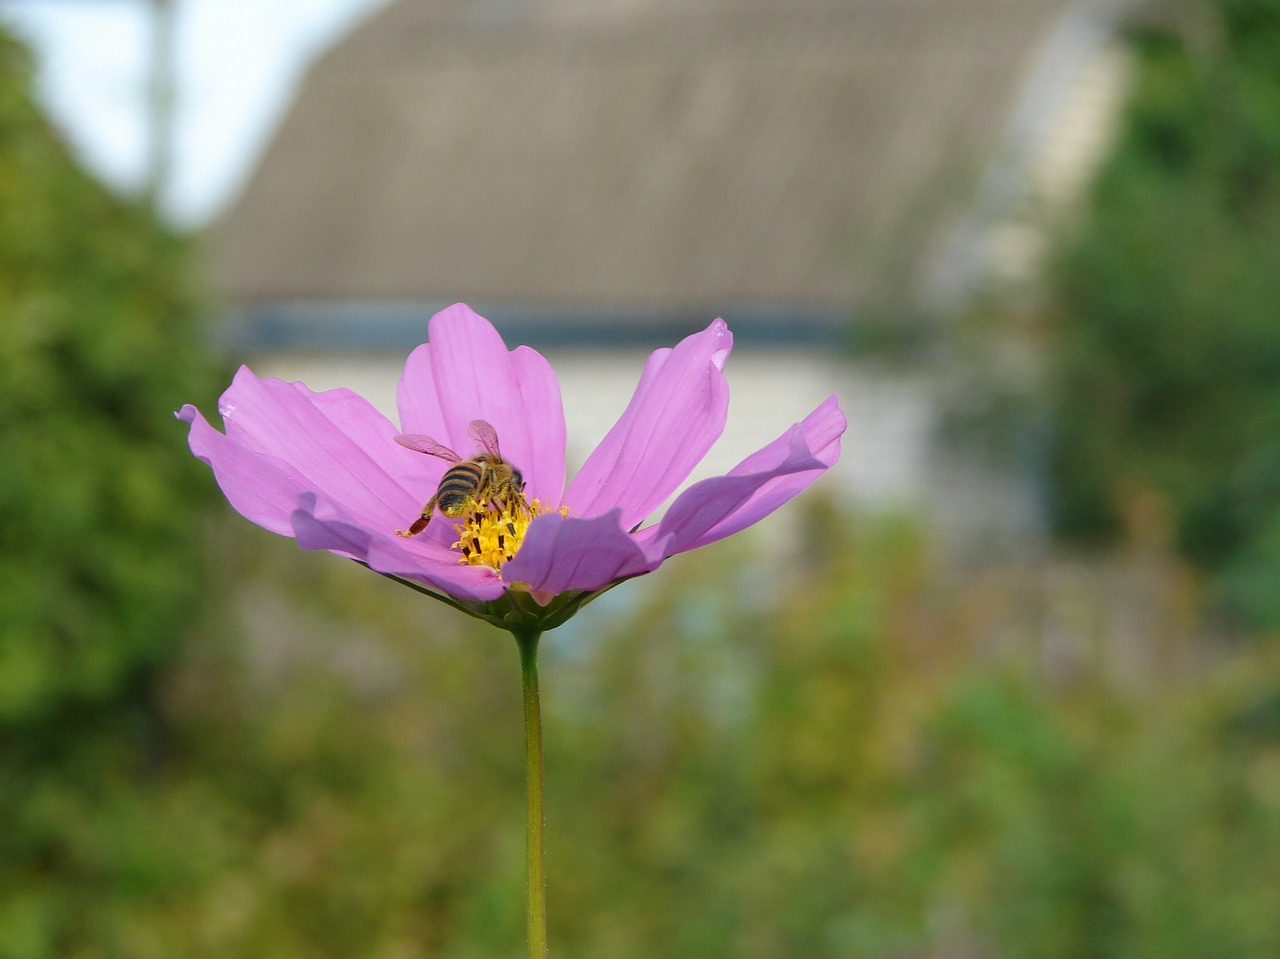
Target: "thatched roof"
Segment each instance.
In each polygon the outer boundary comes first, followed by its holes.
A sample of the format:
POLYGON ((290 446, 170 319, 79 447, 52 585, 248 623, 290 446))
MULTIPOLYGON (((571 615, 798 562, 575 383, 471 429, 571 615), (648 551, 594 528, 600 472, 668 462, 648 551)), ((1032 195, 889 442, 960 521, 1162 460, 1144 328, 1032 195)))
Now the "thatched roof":
POLYGON ((469 301, 550 307, 594 305, 723 312, 727 304, 771 304, 851 311, 860 300, 912 275, 971 199, 981 168, 991 159, 1024 81, 1070 0, 397 0, 318 61, 252 180, 210 237, 216 279, 233 305, 295 301, 469 301))

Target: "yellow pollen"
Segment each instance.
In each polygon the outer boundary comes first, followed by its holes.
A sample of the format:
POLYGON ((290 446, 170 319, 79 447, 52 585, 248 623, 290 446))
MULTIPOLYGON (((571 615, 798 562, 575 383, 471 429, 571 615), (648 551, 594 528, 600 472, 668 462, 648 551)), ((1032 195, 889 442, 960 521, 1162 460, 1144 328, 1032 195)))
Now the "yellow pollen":
MULTIPOLYGON (((454 526, 460 539, 451 546, 461 552, 461 563, 471 565, 485 565, 498 570, 517 553, 532 519, 536 516, 550 511, 541 505, 540 500, 527 501, 520 495, 510 499, 494 500, 482 505, 454 526)), ((567 508, 561 508, 560 512, 567 516, 567 508)))

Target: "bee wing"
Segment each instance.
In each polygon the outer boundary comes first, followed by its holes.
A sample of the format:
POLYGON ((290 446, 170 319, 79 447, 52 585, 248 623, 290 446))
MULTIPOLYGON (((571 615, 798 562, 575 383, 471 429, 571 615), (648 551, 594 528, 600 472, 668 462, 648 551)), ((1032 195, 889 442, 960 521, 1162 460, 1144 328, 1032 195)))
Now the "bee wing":
POLYGON ((502 460, 497 434, 493 426, 484 420, 476 419, 469 424, 469 433, 478 445, 486 452, 497 459, 502 460))
POLYGON ((399 434, 394 437, 396 442, 411 450, 454 462, 462 460, 454 451, 423 434, 399 434))

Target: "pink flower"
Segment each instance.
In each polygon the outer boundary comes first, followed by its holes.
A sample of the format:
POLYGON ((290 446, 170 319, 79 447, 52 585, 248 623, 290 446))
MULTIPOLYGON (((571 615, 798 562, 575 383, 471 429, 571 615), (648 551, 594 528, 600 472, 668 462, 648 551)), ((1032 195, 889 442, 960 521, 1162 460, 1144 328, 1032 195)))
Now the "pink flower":
POLYGON ((566 431, 559 385, 547 360, 527 346, 508 351, 493 325, 460 303, 431 318, 428 341, 410 354, 397 390, 399 428, 350 389, 314 393, 301 384, 259 378, 242 366, 218 404, 226 432, 219 432, 190 404, 176 415, 189 424, 192 453, 210 465, 224 494, 239 513, 264 528, 296 539, 303 549, 329 549, 501 626, 557 626, 588 600, 621 581, 654 570, 669 557, 719 540, 753 524, 802 491, 836 462, 846 422, 834 394, 803 420, 723 476, 703 480, 682 492, 659 521, 646 526, 644 521, 680 486, 724 430, 729 392, 722 372, 733 338, 723 320, 649 357, 627 410, 567 486, 565 480, 566 431), (469 531, 438 511, 420 536, 397 535, 417 519, 451 464, 396 442, 401 433, 427 436, 466 459, 480 452, 471 423, 477 419, 492 425, 504 458, 524 475, 523 499, 478 510, 469 531), (477 524, 503 533, 506 555, 492 565, 464 555, 459 540, 477 533, 477 524))

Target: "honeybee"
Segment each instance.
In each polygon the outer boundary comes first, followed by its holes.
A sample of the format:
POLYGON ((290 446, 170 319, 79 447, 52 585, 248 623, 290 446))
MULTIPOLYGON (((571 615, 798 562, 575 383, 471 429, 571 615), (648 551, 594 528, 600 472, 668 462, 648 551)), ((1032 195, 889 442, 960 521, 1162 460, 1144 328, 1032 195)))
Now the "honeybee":
POLYGON ((502 458, 496 432, 488 422, 478 419, 469 424, 469 434, 482 451, 466 459, 424 434, 400 434, 395 437, 396 442, 409 449, 446 460, 454 464, 443 475, 436 492, 424 506, 421 514, 407 530, 396 530, 398 536, 410 537, 425 531, 437 507, 445 517, 456 518, 494 501, 523 501, 524 480, 520 470, 502 458))

